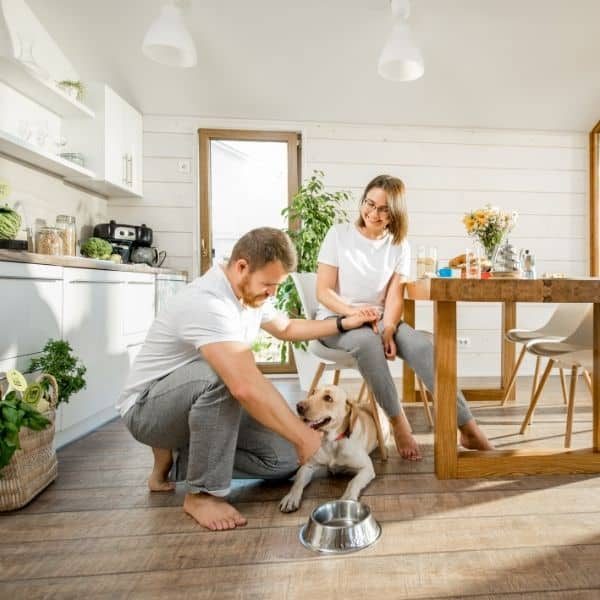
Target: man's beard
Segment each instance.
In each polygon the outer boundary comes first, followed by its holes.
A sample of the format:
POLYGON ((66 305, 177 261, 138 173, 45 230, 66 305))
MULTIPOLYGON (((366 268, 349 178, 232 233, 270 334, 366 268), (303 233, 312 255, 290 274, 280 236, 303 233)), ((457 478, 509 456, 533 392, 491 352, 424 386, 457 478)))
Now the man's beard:
POLYGON ((256 295, 250 293, 248 281, 250 276, 247 276, 241 281, 240 286, 241 298, 244 305, 254 308, 257 308, 263 305, 268 298, 268 294, 260 294, 256 295))

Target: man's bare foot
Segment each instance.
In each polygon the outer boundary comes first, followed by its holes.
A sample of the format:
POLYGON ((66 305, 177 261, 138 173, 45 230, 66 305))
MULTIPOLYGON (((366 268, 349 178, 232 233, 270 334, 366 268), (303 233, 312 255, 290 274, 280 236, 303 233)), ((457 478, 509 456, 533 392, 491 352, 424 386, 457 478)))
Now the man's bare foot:
POLYGON ((184 511, 194 519, 202 526, 212 531, 223 530, 227 530, 246 525, 247 521, 234 507, 221 498, 204 493, 192 494, 188 493, 185 497, 183 507, 184 511))
POLYGON ((460 428, 460 443, 464 448, 474 450, 493 450, 494 448, 476 422, 474 418, 460 428))
POLYGON ((419 447, 414 437, 409 423, 404 413, 402 413, 396 417, 391 418, 390 421, 392 426, 395 443, 400 456, 406 460, 417 461, 422 459, 419 447))
POLYGON ((148 488, 154 492, 166 492, 175 490, 175 483, 168 480, 168 475, 172 465, 173 464, 172 453, 170 449, 157 448, 152 448, 154 459, 154 466, 148 480, 148 488))

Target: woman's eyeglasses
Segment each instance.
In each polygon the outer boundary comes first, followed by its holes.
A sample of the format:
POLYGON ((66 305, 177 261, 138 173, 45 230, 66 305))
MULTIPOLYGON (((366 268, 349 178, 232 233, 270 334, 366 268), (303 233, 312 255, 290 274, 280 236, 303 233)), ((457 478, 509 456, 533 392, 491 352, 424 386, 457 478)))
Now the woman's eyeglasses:
POLYGON ((378 214, 384 216, 389 216, 389 208, 387 205, 381 206, 377 206, 372 200, 366 199, 363 203, 365 204, 368 211, 377 211, 378 214))

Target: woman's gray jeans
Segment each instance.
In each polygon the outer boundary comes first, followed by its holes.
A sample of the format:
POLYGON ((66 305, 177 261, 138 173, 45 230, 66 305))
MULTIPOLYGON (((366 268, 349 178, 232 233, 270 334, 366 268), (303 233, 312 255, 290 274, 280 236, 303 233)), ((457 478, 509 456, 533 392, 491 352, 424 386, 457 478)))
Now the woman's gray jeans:
MULTIPOLYGON (((388 367, 384 351, 381 335, 374 332, 370 326, 364 326, 353 330, 327 337, 321 340, 328 347, 347 351, 356 359, 360 373, 373 393, 377 401, 390 417, 398 416, 402 410, 396 387, 388 367)), ((434 375, 433 347, 430 333, 414 329, 403 321, 398 327, 394 336, 398 357, 405 361, 422 380, 427 388, 433 393, 434 375)), ((457 398, 457 423, 460 428, 473 418, 472 414, 464 397, 459 391, 457 398)), ((382 321, 380 321, 380 331, 382 327, 382 321)))

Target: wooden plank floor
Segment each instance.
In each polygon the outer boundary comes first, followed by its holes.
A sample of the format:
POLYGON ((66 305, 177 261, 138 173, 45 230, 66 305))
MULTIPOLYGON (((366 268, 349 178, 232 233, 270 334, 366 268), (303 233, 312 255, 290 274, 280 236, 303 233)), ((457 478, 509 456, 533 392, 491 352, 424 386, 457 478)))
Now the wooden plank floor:
MULTIPOLYGON (((362 496, 383 526, 383 535, 375 546, 355 554, 328 558, 308 552, 298 541, 298 529, 315 505, 342 494, 347 479, 324 478, 310 484, 299 512, 285 515, 278 511, 278 501, 288 491, 289 483, 237 482, 231 499, 248 518, 248 527, 230 532, 204 532, 181 511, 183 488, 171 494, 150 494, 144 487, 151 463, 150 450, 134 441, 118 420, 59 451, 59 479, 23 510, 0 516, 0 598, 190 598, 231 599, 430 598, 583 599, 600 597, 600 478, 589 476, 549 476, 503 479, 438 481, 433 474, 432 439, 420 405, 408 405, 407 411, 425 454, 422 463, 403 462, 392 448, 387 464, 374 457, 378 476, 362 496)), ((473 407, 477 418, 498 447, 561 446, 565 415, 558 380, 552 377, 528 436, 517 435, 531 382, 519 380, 518 404, 500 408, 496 402, 473 407)), ((591 402, 583 383, 577 398, 574 446, 588 446, 591 435, 591 402)), ((276 380, 278 386, 290 400, 301 397, 296 383, 276 380)))

